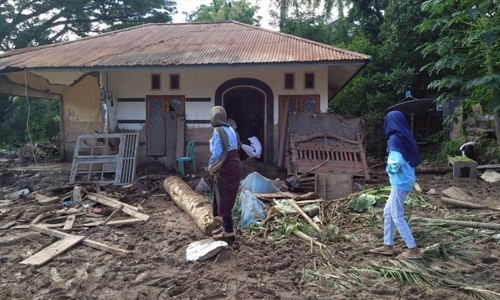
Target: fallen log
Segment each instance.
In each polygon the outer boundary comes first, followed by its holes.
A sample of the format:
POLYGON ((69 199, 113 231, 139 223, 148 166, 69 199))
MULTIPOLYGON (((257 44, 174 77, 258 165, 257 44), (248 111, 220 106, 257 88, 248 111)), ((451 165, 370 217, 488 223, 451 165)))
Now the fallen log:
POLYGON ((163 187, 170 196, 173 202, 189 215, 195 223, 198 228, 206 235, 210 235, 212 231, 221 227, 221 220, 214 218, 211 204, 202 196, 193 191, 182 179, 176 176, 168 176, 163 183, 163 187))
POLYGON ((415 168, 415 173, 418 174, 431 174, 442 175, 446 174, 451 173, 453 172, 453 168, 450 166, 437 166, 431 167, 417 166, 419 167, 415 168))
POLYGON ((494 208, 487 206, 468 202, 451 198, 443 197, 442 196, 441 201, 442 203, 448 205, 461 208, 476 209, 488 209, 498 211, 500 211, 500 209, 498 208, 494 208))

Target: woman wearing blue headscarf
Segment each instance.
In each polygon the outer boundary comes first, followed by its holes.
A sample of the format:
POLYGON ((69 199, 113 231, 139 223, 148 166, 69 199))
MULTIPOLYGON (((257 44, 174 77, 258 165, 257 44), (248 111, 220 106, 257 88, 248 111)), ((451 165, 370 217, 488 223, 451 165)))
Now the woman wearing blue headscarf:
POLYGON ((385 255, 394 255, 394 243, 395 229, 397 229, 409 249, 401 254, 399 258, 410 259, 416 259, 421 258, 421 252, 417 246, 407 223, 404 218, 404 202, 408 194, 413 188, 415 181, 415 173, 414 168, 420 163, 419 152, 416 143, 412 136, 405 117, 400 111, 391 111, 386 116, 384 124, 384 132, 387 138, 387 147, 388 157, 386 171, 389 177, 391 188, 391 192, 384 210, 384 246, 370 250, 370 252, 385 255))

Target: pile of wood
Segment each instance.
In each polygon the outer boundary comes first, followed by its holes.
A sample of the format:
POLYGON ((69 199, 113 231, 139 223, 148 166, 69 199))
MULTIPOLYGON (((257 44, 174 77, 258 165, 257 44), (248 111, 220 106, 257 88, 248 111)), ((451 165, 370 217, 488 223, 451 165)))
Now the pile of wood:
MULTIPOLYGON (((25 196, 31 198, 39 204, 38 210, 22 218, 16 217, 16 221, 7 222, 0 229, 29 229, 62 239, 55 243, 22 261, 21 264, 40 266, 46 263, 58 255, 81 243, 86 246, 111 253, 121 255, 131 253, 129 251, 88 239, 82 235, 68 233, 92 227, 109 226, 118 226, 132 224, 140 224, 149 220, 150 216, 144 213, 141 206, 148 197, 146 188, 141 184, 137 182, 123 187, 104 187, 94 184, 79 186, 70 186, 53 189, 51 193, 42 194, 36 193, 25 196), (133 202, 141 202, 137 205, 132 205, 133 202)), ((9 202, 13 200, 5 200, 9 202)))

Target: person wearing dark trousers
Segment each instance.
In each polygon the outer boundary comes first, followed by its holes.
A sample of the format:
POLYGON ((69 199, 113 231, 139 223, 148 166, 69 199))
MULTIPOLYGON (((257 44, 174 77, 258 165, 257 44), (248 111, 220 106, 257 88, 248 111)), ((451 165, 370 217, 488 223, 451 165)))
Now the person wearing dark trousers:
POLYGON ((230 125, 224 108, 220 106, 216 106, 211 111, 211 124, 214 129, 212 137, 209 142, 210 150, 212 155, 209 161, 208 169, 214 178, 212 186, 212 204, 214 217, 221 216, 223 223, 222 227, 212 232, 214 240, 222 240, 230 243, 235 240, 235 236, 233 226, 232 213, 240 183, 242 172, 242 165, 238 153, 241 143, 238 134, 230 125))

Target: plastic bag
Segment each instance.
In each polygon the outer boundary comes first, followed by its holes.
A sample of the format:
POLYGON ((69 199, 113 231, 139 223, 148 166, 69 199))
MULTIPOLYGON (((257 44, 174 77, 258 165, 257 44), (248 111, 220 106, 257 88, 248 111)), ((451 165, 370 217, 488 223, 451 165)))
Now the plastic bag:
POLYGON ((253 193, 248 190, 243 190, 240 194, 238 201, 238 210, 241 215, 239 225, 239 227, 243 229, 249 226, 249 225, 258 221, 263 221, 266 217, 265 206, 253 193))
POLYGON ((212 239, 206 239, 198 241, 189 244, 186 250, 186 261, 202 261, 210 258, 216 255, 223 249, 227 249, 228 245, 225 241, 215 241, 212 239))
POLYGON ((277 193, 281 191, 267 178, 256 172, 250 174, 241 182, 240 186, 242 190, 248 190, 253 193, 277 193))

